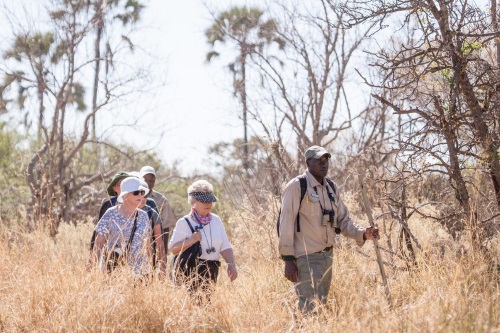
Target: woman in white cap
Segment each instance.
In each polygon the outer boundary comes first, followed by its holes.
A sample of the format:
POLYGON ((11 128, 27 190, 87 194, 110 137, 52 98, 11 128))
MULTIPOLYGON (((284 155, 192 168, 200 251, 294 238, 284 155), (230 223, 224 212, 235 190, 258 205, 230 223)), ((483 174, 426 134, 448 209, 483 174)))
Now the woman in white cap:
POLYGON ((188 202, 191 206, 191 210, 189 214, 178 220, 174 229, 172 237, 169 243, 169 251, 176 255, 180 254, 192 245, 200 240, 202 252, 199 258, 197 268, 190 273, 191 282, 190 289, 195 291, 201 286, 202 290, 206 291, 209 286, 217 281, 220 264, 220 256, 224 259, 227 264, 227 272, 231 281, 237 278, 238 273, 235 264, 233 250, 228 238, 223 224, 220 218, 211 212, 213 203, 219 201, 213 193, 213 187, 207 180, 198 180, 188 187, 188 202))
POLYGON ((126 264, 132 268, 135 275, 143 276, 149 274, 149 256, 150 242, 152 230, 147 213, 138 208, 141 204, 142 198, 148 193, 149 189, 141 184, 140 180, 135 177, 128 177, 123 180, 120 185, 120 193, 117 199, 117 205, 108 209, 96 225, 97 236, 93 252, 92 261, 94 262, 100 259, 100 266, 103 271, 107 267, 109 272, 114 269, 117 261, 110 263, 107 259, 118 255, 125 259, 126 264), (106 245, 104 253, 102 249, 106 245))

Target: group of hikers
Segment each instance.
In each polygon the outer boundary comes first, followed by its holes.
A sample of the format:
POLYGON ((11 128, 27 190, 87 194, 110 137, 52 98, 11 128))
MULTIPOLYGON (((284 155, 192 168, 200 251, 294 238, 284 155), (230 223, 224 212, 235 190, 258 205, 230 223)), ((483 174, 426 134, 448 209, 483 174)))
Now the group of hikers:
MULTIPOLYGON (((153 189, 156 181, 155 169, 146 165, 138 172, 119 172, 112 179, 107 189, 110 198, 103 203, 91 241, 87 270, 96 267, 111 274, 118 266, 130 267, 134 275, 143 278, 157 272, 161 277, 167 274, 167 252, 175 255, 170 266, 170 276, 176 284, 186 285, 191 292, 198 291, 210 294, 217 280, 222 257, 227 264, 227 275, 233 282, 238 276, 233 250, 220 217, 212 213, 213 204, 218 201, 211 183, 205 180, 197 180, 187 188, 187 198, 191 208, 187 214, 176 221, 172 209, 164 196, 153 189)), ((355 240, 360 247, 368 240, 380 238, 377 227, 362 228, 353 222, 334 182, 327 178, 331 155, 324 147, 312 146, 305 151, 304 158, 307 168, 304 173, 290 180, 284 189, 278 222, 279 252, 284 263, 284 276, 294 284, 300 310, 306 313, 314 311, 318 303, 326 303, 332 278, 333 251, 339 233, 355 240)))

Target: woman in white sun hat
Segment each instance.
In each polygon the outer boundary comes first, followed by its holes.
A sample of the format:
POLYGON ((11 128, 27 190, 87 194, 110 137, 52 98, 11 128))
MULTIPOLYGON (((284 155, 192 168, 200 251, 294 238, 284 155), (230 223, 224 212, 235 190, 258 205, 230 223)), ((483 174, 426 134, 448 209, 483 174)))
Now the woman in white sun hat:
POLYGON ((98 235, 95 242, 92 259, 95 263, 99 257, 100 267, 103 271, 106 267, 109 273, 122 261, 127 265, 132 268, 135 275, 143 276, 148 274, 150 269, 149 265, 150 243, 152 230, 147 213, 138 208, 141 204, 142 199, 148 193, 149 189, 141 184, 140 180, 135 177, 128 177, 123 180, 120 185, 121 192, 117 199, 117 205, 108 209, 98 222, 95 229, 98 235))

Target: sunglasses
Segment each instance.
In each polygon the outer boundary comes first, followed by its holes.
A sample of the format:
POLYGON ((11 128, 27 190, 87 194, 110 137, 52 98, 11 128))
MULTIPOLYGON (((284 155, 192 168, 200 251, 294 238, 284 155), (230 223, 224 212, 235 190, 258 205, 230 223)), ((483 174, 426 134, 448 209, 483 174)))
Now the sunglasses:
POLYGON ((131 192, 134 196, 138 196, 140 194, 142 196, 146 195, 145 194, 145 191, 143 190, 139 190, 131 192))

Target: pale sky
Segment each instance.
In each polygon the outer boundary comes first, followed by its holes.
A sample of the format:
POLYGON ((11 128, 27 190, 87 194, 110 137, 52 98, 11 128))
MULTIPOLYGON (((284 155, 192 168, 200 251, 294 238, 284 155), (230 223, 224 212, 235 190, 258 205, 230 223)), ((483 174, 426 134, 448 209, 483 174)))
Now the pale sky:
MULTIPOLYGON (((230 141, 243 136, 242 122, 237 116, 240 106, 232 94, 232 78, 224 66, 228 63, 227 59, 221 59, 210 64, 205 63, 205 55, 210 50, 203 31, 211 24, 209 11, 203 0, 168 1, 164 0, 144 0, 146 7, 142 14, 139 33, 135 34, 132 41, 150 55, 145 61, 155 65, 165 85, 138 97, 132 103, 125 99, 122 106, 113 108, 112 113, 101 112, 97 114, 97 123, 104 131, 103 139, 112 138, 116 141, 132 144, 142 149, 153 147, 161 159, 169 165, 175 161, 178 168, 185 174, 194 171, 206 172, 209 158, 207 151, 209 146, 221 141, 230 141), (133 130, 119 124, 110 131, 109 127, 111 123, 120 123, 120 118, 143 116, 146 121, 136 125, 133 130), (160 141, 159 131, 165 131, 160 141), (158 128, 158 132, 150 130, 158 128)), ((21 26, 44 30, 44 20, 31 14, 43 10, 40 3, 29 0, 4 0, 3 5, 14 11, 16 19, 22 22, 21 26), (27 14, 22 9, 27 8, 27 14)), ((258 0, 248 1, 242 0, 220 1, 207 1, 211 9, 227 9, 234 5, 255 5, 263 2, 258 0)), ((8 21, 3 16, 0 22, 0 43, 13 43, 8 21)), ((75 119, 74 129, 81 132, 81 119, 75 119)))
MULTIPOLYGON (((232 77, 224 67, 223 58, 209 64, 205 63, 205 57, 209 49, 204 33, 205 29, 211 24, 209 11, 201 0, 168 1, 162 0, 150 0, 143 19, 156 28, 158 39, 151 36, 158 44, 154 45, 166 60, 167 75, 165 85, 158 96, 159 106, 154 113, 166 125, 166 132, 161 145, 155 150, 169 164, 175 160, 179 160, 181 169, 188 171, 196 170, 205 171, 203 164, 208 161, 207 147, 212 144, 222 141, 229 141, 243 136, 242 122, 237 115, 240 106, 232 94, 232 77)), ((260 1, 216 1, 218 6, 225 9, 236 4, 254 4, 260 1)))
MULTIPOLYGON (((265 0, 184 0, 180 1, 150 0, 144 2, 146 6, 139 24, 140 30, 133 37, 132 41, 148 55, 144 57, 144 62, 154 64, 153 71, 164 81, 164 85, 135 96, 132 100, 122 98, 107 111, 97 113, 97 122, 103 140, 113 139, 115 141, 134 145, 140 149, 152 148, 164 162, 171 166, 175 161, 175 166, 185 175, 195 172, 209 172, 213 166, 211 156, 207 153, 209 146, 222 141, 230 142, 243 136, 242 120, 238 116, 241 112, 241 107, 232 92, 232 78, 225 65, 234 59, 235 54, 216 60, 209 64, 205 62, 206 53, 210 50, 203 32, 213 23, 209 11, 218 12, 228 9, 235 5, 255 6, 265 9, 265 0), (126 126, 122 120, 132 118, 133 128, 126 126), (133 120, 140 117, 141 121, 136 124, 133 120)), ((4 4, 12 8, 29 7, 32 12, 36 12, 36 8, 40 3, 29 0, 5 0, 4 4)), ((81 131, 81 120, 76 117, 74 128, 76 132, 81 131)), ((0 41, 13 37, 2 33, 2 24, 0 20, 0 41)), ((43 25, 39 18, 27 25, 43 25)), ((226 54, 230 49, 220 49, 226 54)), ((248 136, 253 135, 251 126, 248 136)), ((16 9, 16 13, 22 13, 21 9, 16 9)), ((89 80, 94 76, 90 76, 85 79, 89 80)), ((93 52, 91 47, 87 52, 93 52)))

